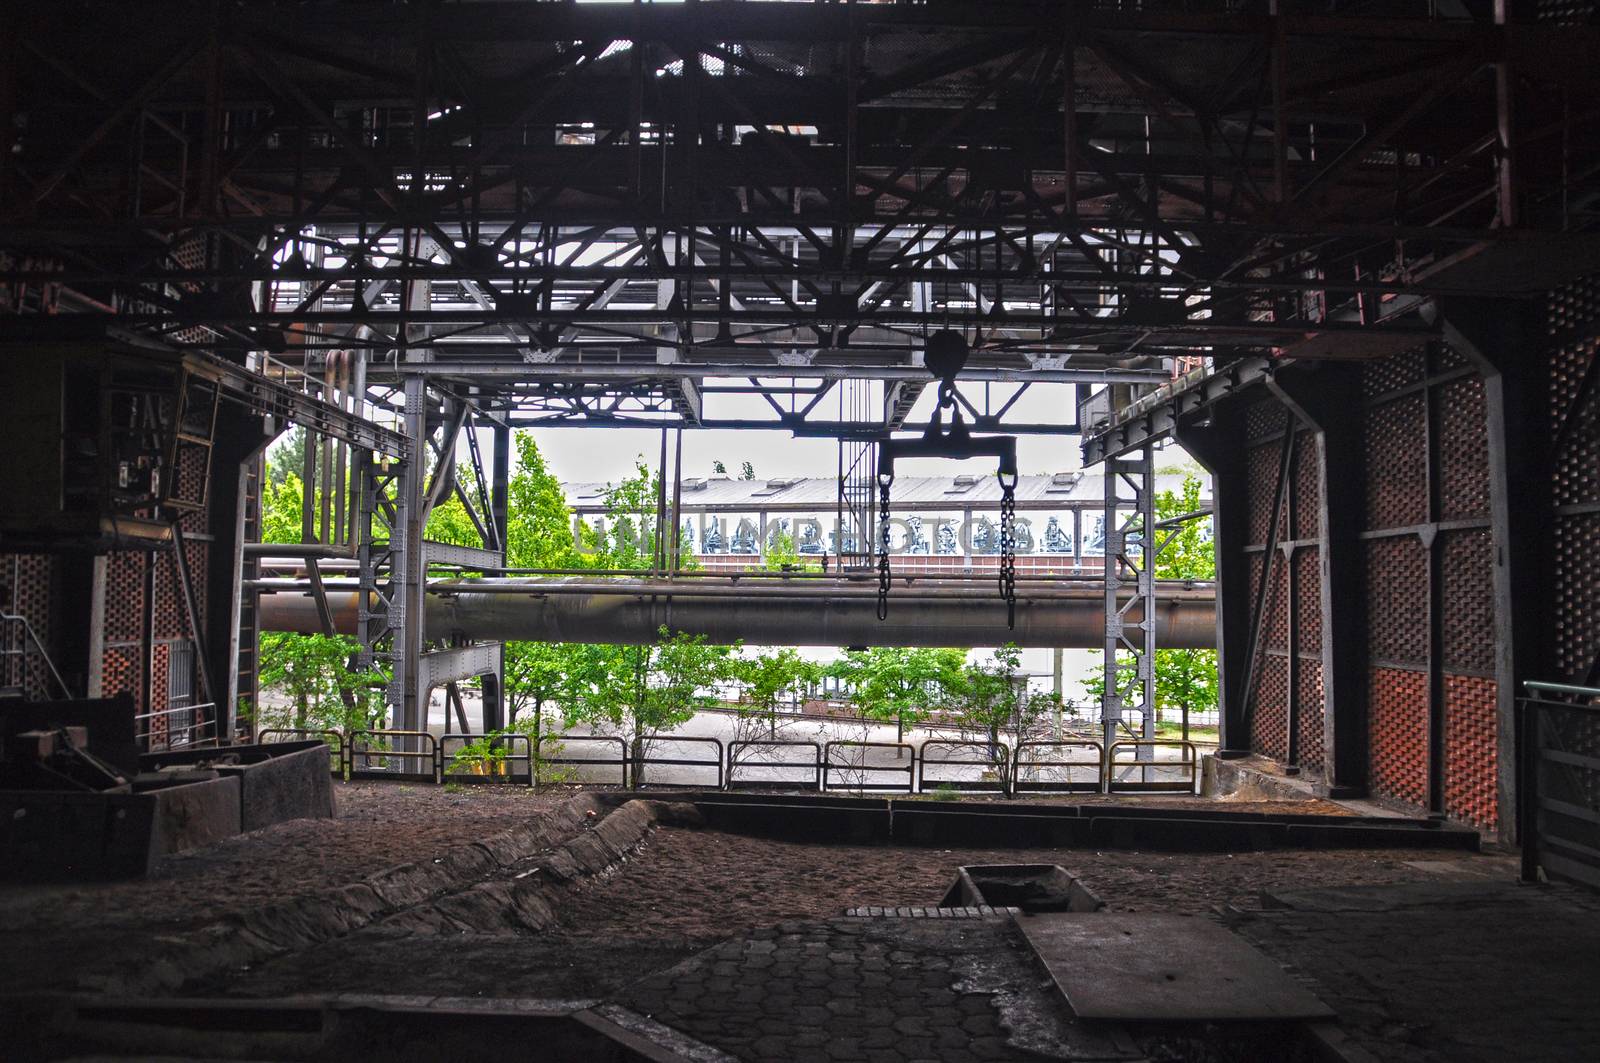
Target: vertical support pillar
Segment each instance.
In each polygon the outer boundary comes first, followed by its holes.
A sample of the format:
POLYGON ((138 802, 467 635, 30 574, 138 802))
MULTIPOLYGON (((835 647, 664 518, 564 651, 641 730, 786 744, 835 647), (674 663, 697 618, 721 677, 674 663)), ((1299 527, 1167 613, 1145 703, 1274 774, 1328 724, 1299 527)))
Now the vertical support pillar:
POLYGON ((207 497, 207 527, 213 539, 207 554, 204 615, 204 647, 208 658, 204 671, 217 686, 207 692, 214 705, 217 740, 226 743, 236 734, 243 597, 246 484, 249 467, 276 436, 278 424, 270 417, 219 418, 214 440, 212 462, 213 478, 207 497))
MULTIPOLYGON (((1104 740, 1108 752, 1131 699, 1141 718, 1141 734, 1146 740, 1156 737, 1154 668, 1156 608, 1154 594, 1154 448, 1146 445, 1135 458, 1112 458, 1104 463, 1104 525, 1106 538, 1104 559, 1105 635, 1103 646, 1105 678, 1101 704, 1104 740), (1134 661, 1130 670, 1118 663, 1118 650, 1132 654, 1134 661), (1132 670, 1132 682, 1125 685, 1121 673, 1132 670), (1128 618, 1136 607, 1141 617, 1137 623, 1128 618), (1129 548, 1136 532, 1138 546, 1129 548)), ((1136 759, 1154 758, 1152 748, 1140 747, 1136 759)))
POLYGON ((1249 500, 1243 418, 1226 406, 1219 406, 1201 417, 1178 422, 1174 436, 1212 477, 1214 544, 1217 574, 1216 599, 1219 700, 1219 758, 1236 759, 1249 755, 1250 737, 1244 715, 1249 693, 1244 688, 1249 669, 1247 659, 1250 628, 1250 582, 1249 559, 1244 550, 1249 538, 1249 500))
POLYGON ((413 374, 404 380, 405 434, 411 446, 410 459, 401 466, 397 488, 397 520, 390 539, 392 575, 388 622, 394 634, 390 701, 395 711, 394 726, 406 730, 421 730, 426 723, 427 693, 421 689, 420 662, 423 647, 424 581, 423 530, 427 520, 425 465, 429 437, 425 378, 413 374))
POLYGON ((1312 452, 1317 463, 1321 625, 1322 631, 1324 793, 1330 797, 1351 798, 1365 795, 1367 784, 1366 624, 1364 606, 1361 533, 1365 491, 1360 419, 1350 415, 1360 404, 1359 370, 1355 366, 1327 365, 1313 375, 1288 373, 1275 377, 1268 387, 1300 422, 1311 429, 1312 452))
MULTIPOLYGON (((494 540, 486 545, 501 552, 502 564, 510 565, 511 560, 508 554, 509 480, 513 439, 510 428, 502 424, 494 426, 492 433, 490 512, 487 516, 494 540)), ((497 668, 481 677, 483 725, 484 731, 489 732, 507 727, 508 707, 506 701, 505 678, 505 651, 503 645, 499 653, 497 668)))
POLYGON ((1494 545, 1495 675, 1497 688, 1498 816, 1502 836, 1512 841, 1516 832, 1518 737, 1515 725, 1516 697, 1525 680, 1541 678, 1551 631, 1541 588, 1551 586, 1552 572, 1547 520, 1550 512, 1549 451, 1549 358, 1530 308, 1521 303, 1460 300, 1441 303, 1444 340, 1467 357, 1483 375, 1487 417, 1490 505, 1494 545))

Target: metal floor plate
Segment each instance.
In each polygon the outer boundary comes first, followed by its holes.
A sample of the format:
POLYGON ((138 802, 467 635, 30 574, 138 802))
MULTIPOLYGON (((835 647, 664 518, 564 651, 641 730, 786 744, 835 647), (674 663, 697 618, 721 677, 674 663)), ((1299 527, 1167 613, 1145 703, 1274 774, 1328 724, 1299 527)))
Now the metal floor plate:
POLYGON ((1205 918, 1162 914, 1118 913, 1053 913, 1019 918, 1017 922, 1075 1013, 1081 1018, 1163 1022, 1327 1019, 1334 1013, 1314 995, 1294 981, 1282 966, 1225 928, 1205 918))

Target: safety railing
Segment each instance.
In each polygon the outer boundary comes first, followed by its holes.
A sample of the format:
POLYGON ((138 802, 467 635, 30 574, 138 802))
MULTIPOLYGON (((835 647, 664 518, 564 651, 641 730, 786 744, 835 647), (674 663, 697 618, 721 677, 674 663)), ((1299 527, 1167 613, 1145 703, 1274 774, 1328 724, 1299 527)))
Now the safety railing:
POLYGON ((803 785, 809 789, 821 790, 823 786, 822 773, 823 756, 821 744, 813 741, 768 739, 734 741, 729 746, 725 789, 749 789, 762 787, 803 785), (772 750, 807 750, 809 759, 751 759, 748 755, 751 751, 772 750), (806 777, 802 779, 772 777, 768 773, 791 774, 804 772, 806 777), (757 773, 767 774, 764 778, 740 778, 741 774, 753 775, 757 773))
POLYGON ((440 774, 446 781, 476 783, 513 783, 534 786, 537 780, 532 740, 529 736, 514 732, 490 734, 454 733, 441 736, 438 741, 440 774))
POLYGON ((1006 743, 997 741, 992 743, 985 739, 964 740, 954 739, 930 739, 923 742, 917 758, 917 790, 927 792, 931 784, 938 789, 1010 794, 1010 779, 1011 753, 1006 743), (976 755, 967 757, 944 755, 930 756, 930 748, 934 750, 971 751, 976 755), (956 770, 954 776, 929 779, 929 767, 936 769, 947 768, 956 770))
POLYGON ((1103 789, 1104 765, 1104 749, 1101 743, 1088 740, 1040 740, 1019 742, 1013 756, 1011 783, 1013 793, 1098 793, 1103 789), (1034 750, 1053 750, 1064 751, 1054 757, 1036 755, 1034 750))
POLYGON ((591 778, 584 778, 585 769, 597 766, 617 769, 618 775, 616 782, 624 788, 628 785, 631 762, 625 741, 621 737, 559 734, 541 736, 535 745, 536 759, 535 774, 543 780, 542 767, 547 765, 568 766, 578 769, 571 777, 552 780, 559 783, 579 785, 599 781, 591 778), (566 748, 571 743, 612 746, 618 749, 618 758, 579 757, 567 755, 566 748), (555 743, 558 751, 553 755, 545 751, 546 747, 555 743))
POLYGON ((27 665, 30 658, 36 656, 43 664, 63 699, 71 700, 72 695, 49 653, 28 619, 23 615, 0 612, 0 655, 20 662, 18 686, 26 686, 27 665))
POLYGON ((723 760, 724 748, 720 740, 708 737, 653 735, 639 739, 639 755, 634 758, 633 780, 635 788, 649 786, 705 789, 707 784, 704 780, 690 781, 666 781, 653 777, 648 769, 659 766, 695 769, 711 768, 714 776, 714 788, 721 791, 724 780, 723 760), (716 751, 713 759, 678 756, 674 757, 657 755, 657 746, 711 746, 716 751))
POLYGON ((216 743, 215 706, 210 702, 189 705, 171 706, 166 709, 135 715, 135 741, 144 752, 158 752, 216 743))
POLYGON ((435 736, 427 731, 364 729, 347 732, 347 765, 346 778, 393 779, 418 782, 441 782, 441 775, 438 742, 435 736))
POLYGON ((915 747, 907 743, 836 740, 825 743, 823 758, 823 790, 840 789, 861 792, 914 792, 916 755, 915 747), (870 762, 874 750, 895 750, 897 763, 887 764, 870 762), (835 760, 837 750, 859 750, 859 755, 855 762, 835 760), (884 781, 880 778, 885 775, 903 775, 904 781, 884 781), (834 786, 835 776, 842 776, 842 785, 834 786))
POLYGON ((343 778, 348 760, 348 750, 347 737, 340 731, 329 729, 303 728, 271 728, 260 731, 256 736, 256 741, 263 744, 276 741, 318 738, 322 739, 330 748, 330 761, 331 775, 337 778, 343 778))
POLYGON ((1194 743, 1180 740, 1135 740, 1115 742, 1108 748, 1104 776, 1106 793, 1170 792, 1198 793, 1199 776, 1197 751, 1194 743), (1160 754, 1163 749, 1178 749, 1177 759, 1162 759, 1160 754))
POLYGON ((1526 682, 1526 694, 1518 700, 1516 721, 1519 761, 1518 833, 1522 849, 1522 878, 1534 882, 1543 874, 1600 890, 1600 688, 1553 683, 1526 682))

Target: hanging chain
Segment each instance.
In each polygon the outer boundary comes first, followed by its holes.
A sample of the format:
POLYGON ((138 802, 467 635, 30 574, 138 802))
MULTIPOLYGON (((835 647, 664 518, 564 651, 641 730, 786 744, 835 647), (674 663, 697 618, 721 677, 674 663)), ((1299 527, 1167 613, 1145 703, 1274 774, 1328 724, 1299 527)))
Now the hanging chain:
POLYGON ((1000 524, 1001 555, 1000 564, 999 589, 1007 607, 1008 629, 1015 629, 1016 600, 1015 593, 1015 489, 1018 479, 1015 473, 1000 473, 999 478, 1002 489, 1000 524))
POLYGON ((889 553, 890 541, 889 514, 893 476, 880 473, 878 479, 880 489, 879 512, 878 577, 877 615, 879 621, 886 621, 888 610, 888 598, 892 577, 889 553))

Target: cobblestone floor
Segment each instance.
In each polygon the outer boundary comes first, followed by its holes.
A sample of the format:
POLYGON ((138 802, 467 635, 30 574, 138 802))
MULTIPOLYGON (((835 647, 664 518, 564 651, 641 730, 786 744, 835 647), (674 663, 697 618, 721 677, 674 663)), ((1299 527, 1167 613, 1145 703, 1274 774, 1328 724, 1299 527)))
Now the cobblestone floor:
POLYGON ((1025 943, 1008 918, 994 917, 956 919, 882 918, 782 924, 718 946, 634 985, 618 998, 626 1006, 745 1060, 814 1063, 903 1063, 920 1060, 965 1063, 992 1060, 1130 1060, 1142 1057, 1129 1043, 1077 1027, 1047 989, 1025 943))
POLYGON ((1397 1063, 1495 1063, 1594 1059, 1600 1050, 1600 898, 1571 888, 1519 886, 1511 881, 1450 876, 1419 883, 1276 892, 1264 899, 1268 907, 1230 919, 1238 933, 1304 976, 1339 1015, 1347 1031, 1381 1060, 1397 1063))

